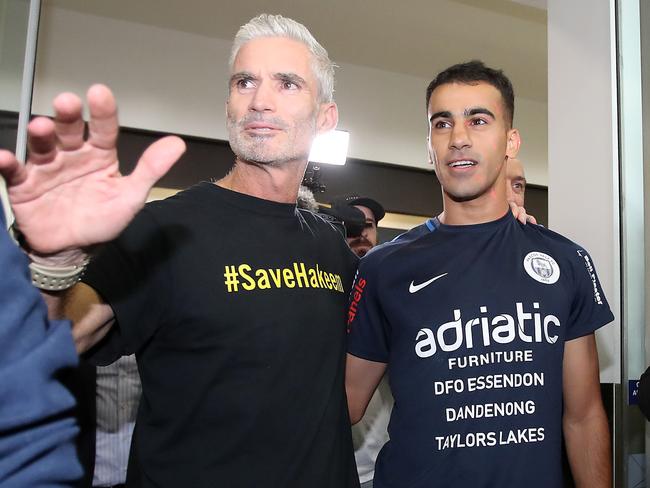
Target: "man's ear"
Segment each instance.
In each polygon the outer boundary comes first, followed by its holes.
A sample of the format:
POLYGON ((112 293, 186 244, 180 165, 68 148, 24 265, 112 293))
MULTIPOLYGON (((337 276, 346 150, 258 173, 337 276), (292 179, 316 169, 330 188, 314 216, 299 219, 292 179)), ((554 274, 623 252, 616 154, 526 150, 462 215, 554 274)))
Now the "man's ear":
POLYGON ((513 128, 508 131, 507 138, 506 156, 509 158, 514 158, 518 154, 521 143, 520 135, 518 130, 513 128))
POLYGON ((335 129, 338 123, 338 109, 336 103, 330 102, 332 103, 325 103, 321 105, 317 122, 317 130, 319 134, 327 132, 335 129))
POLYGON ((433 166, 433 169, 437 176, 438 172, 437 159, 435 152, 432 147, 431 145, 429 135, 427 138, 427 148, 428 160, 429 164, 433 166))

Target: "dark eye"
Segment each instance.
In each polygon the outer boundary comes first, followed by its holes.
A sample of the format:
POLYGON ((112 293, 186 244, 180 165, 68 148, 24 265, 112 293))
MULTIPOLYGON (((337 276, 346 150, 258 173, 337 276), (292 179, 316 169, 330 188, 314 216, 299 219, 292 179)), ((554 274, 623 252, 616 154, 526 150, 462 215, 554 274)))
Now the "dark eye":
POLYGON ((242 78, 236 81, 236 86, 241 89, 245 89, 252 88, 254 85, 254 81, 250 78, 242 78))
POLYGON ((433 127, 437 129, 451 128, 451 124, 448 121, 440 120, 435 122, 433 127))
POLYGON ((284 80, 282 83, 282 88, 286 90, 297 90, 299 87, 295 82, 287 80, 284 80))
POLYGON ((486 125, 488 123, 485 119, 481 118, 476 118, 471 120, 470 124, 476 126, 482 125, 486 125))

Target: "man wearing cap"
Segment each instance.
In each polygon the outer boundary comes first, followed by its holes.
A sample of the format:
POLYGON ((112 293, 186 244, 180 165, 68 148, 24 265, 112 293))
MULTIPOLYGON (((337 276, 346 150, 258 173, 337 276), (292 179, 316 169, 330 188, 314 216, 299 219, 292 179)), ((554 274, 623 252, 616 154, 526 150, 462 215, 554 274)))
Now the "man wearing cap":
POLYGON ((350 227, 346 226, 348 233, 347 240, 348 244, 352 250, 357 256, 362 257, 370 251, 373 247, 377 245, 377 223, 386 215, 383 206, 376 201, 368 197, 364 197, 357 195, 350 195, 336 199, 332 202, 332 208, 354 207, 363 213, 364 221, 361 231, 357 234, 357 232, 350 233, 350 227))

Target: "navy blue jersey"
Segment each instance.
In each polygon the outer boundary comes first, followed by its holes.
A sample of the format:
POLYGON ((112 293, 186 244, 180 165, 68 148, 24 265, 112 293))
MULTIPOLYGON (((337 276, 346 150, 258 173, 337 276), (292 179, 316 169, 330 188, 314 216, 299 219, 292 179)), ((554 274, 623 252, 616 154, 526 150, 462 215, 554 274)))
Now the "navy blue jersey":
POLYGON ((483 224, 449 227, 433 219, 375 250, 361 261, 348 313, 349 353, 364 359, 387 363, 395 403, 389 428, 390 440, 380 453, 375 474, 374 488, 464 487, 525 486, 529 488, 561 486, 562 367, 565 342, 591 333, 613 319, 589 254, 577 244, 541 226, 520 224, 509 213, 499 220, 483 224))

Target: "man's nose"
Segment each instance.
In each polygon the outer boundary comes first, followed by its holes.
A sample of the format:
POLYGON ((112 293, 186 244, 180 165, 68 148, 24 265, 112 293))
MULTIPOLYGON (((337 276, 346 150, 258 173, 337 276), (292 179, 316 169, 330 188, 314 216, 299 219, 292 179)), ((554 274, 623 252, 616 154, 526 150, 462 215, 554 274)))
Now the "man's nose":
POLYGON ((271 84, 263 81, 264 82, 259 83, 250 101, 249 110, 259 112, 275 111, 275 93, 273 92, 273 88, 271 84))
POLYGON ((467 128, 464 123, 454 124, 450 136, 450 148, 459 150, 467 147, 471 147, 471 139, 467 128))

